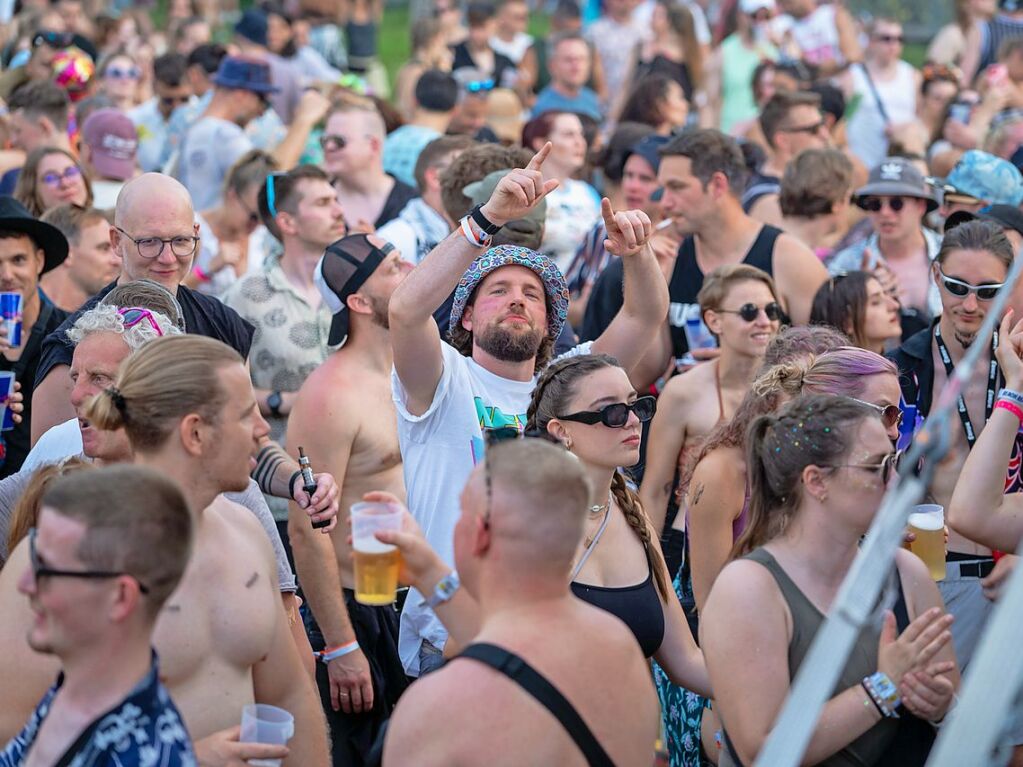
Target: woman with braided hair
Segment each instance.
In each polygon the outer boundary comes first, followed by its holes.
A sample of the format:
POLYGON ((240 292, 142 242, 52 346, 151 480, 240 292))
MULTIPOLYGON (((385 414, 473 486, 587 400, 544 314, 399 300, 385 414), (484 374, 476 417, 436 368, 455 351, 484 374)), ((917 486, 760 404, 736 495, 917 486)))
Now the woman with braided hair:
POLYGON ((652 397, 638 397, 626 374, 614 358, 606 355, 583 355, 561 359, 547 368, 535 387, 527 413, 527 430, 538 429, 559 441, 582 462, 595 489, 583 539, 579 542, 570 586, 576 596, 619 617, 631 629, 646 656, 655 658, 673 681, 699 691, 708 689, 703 662, 678 600, 673 596, 668 573, 654 532, 635 491, 629 487, 618 466, 630 466, 638 462, 641 424, 652 419, 656 404, 652 397))

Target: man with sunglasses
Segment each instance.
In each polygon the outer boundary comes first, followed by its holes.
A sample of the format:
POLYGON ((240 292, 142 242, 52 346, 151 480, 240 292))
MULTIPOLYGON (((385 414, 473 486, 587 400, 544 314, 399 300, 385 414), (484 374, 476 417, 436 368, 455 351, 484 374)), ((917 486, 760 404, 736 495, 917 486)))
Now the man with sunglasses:
POLYGON ((860 270, 889 272, 880 281, 895 288, 902 307, 919 311, 932 318, 941 312, 942 299, 931 273, 931 265, 941 247, 941 236, 923 224, 924 215, 937 209, 938 202, 920 171, 910 161, 897 157, 888 157, 871 170, 867 184, 854 192, 854 202, 866 212, 874 230, 866 239, 839 252, 828 263, 828 271, 834 275, 860 270))
POLYGON ((28 561, 19 556, 17 587, 30 606, 35 619, 25 638, 33 651, 57 658, 62 668, 55 684, 48 690, 22 730, 0 753, 2 767, 35 764, 115 764, 133 767, 156 763, 170 767, 190 767, 196 764, 189 733, 162 680, 158 655, 152 648, 153 629, 164 604, 180 583, 191 554, 194 521, 179 487, 150 468, 123 466, 78 473, 54 481, 41 500, 38 520, 28 535, 28 561))
MULTIPOLYGON (((1013 260, 1013 251, 997 225, 981 221, 968 221, 948 231, 932 268, 941 295, 942 313, 928 328, 911 337, 890 356, 899 367, 903 409, 914 407, 917 419, 926 418, 970 345, 980 344, 989 350, 973 368, 970 379, 964 383, 958 401, 958 418, 952 419, 950 451, 937 469, 927 494, 927 502, 948 506, 963 464, 989 418, 1003 379, 993 351, 1003 340, 996 335, 981 338, 977 335, 994 297, 1004 281, 1013 260)), ((983 595, 981 581, 994 567, 991 550, 949 530, 946 578, 938 584, 948 611, 956 616, 951 632, 960 668, 965 671, 993 606, 983 595)), ((1021 492, 1023 484, 1018 470, 1007 473, 1004 492, 1021 492)), ((1023 452, 1023 432, 1014 443, 1012 461, 1017 467, 1023 452)), ((1016 727, 1013 743, 1023 743, 1023 728, 1016 727)), ((915 424, 903 424, 903 429, 911 432, 915 424)))
MULTIPOLYGON (((490 199, 463 218, 458 229, 435 248, 395 290, 389 306, 390 337, 394 353, 393 397, 398 414, 398 431, 409 500, 435 548, 450 562, 453 526, 458 514, 457 492, 484 453, 483 431, 492 427, 522 426, 537 374, 546 364, 567 317, 568 291, 562 275, 546 256, 521 246, 504 245, 487 249, 493 235, 507 222, 524 218, 558 183, 544 178, 541 167, 552 146, 548 143, 522 168, 512 170, 499 181, 490 199), (455 290, 449 333, 452 345, 443 343, 431 314, 455 290)), ((607 249, 625 264, 624 308, 602 336, 577 350, 613 354, 627 371, 634 367, 666 315, 666 284, 648 241, 654 227, 642 211, 613 212, 609 201, 603 200, 603 215, 608 232, 607 249)), ((446 633, 423 602, 424 595, 411 592, 404 609, 399 647, 406 670, 415 677, 439 664, 446 633)))
POLYGON ((136 127, 138 134, 138 164, 143 172, 160 171, 163 166, 164 147, 167 141, 171 117, 175 109, 189 103, 193 96, 191 85, 186 76, 188 59, 180 53, 167 53, 153 60, 153 97, 128 112, 128 116, 136 127))
POLYGON ((9 67, 0 75, 0 98, 7 102, 18 89, 31 82, 51 81, 53 76, 53 64, 57 54, 74 44, 76 36, 68 30, 63 18, 56 10, 47 9, 40 16, 31 39, 31 49, 27 54, 27 60, 22 64, 9 67))

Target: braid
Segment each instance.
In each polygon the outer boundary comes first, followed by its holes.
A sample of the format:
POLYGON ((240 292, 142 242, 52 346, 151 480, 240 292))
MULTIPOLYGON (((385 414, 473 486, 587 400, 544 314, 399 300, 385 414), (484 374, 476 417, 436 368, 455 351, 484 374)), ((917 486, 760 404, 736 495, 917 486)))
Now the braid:
POLYGON ((655 578, 660 596, 666 601, 675 597, 667 576, 667 569, 660 546, 652 544, 651 525, 637 494, 627 486, 624 476, 620 471, 615 471, 612 481, 611 491, 615 501, 621 509, 628 524, 643 544, 650 569, 655 578))

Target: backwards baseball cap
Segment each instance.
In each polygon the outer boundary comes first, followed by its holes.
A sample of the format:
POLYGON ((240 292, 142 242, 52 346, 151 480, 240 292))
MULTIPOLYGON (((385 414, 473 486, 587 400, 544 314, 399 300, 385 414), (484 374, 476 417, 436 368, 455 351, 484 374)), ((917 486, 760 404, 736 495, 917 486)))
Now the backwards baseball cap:
POLYGON ((977 150, 970 150, 965 152, 950 173, 941 184, 946 194, 956 194, 992 204, 1003 204, 1018 207, 1023 201, 1023 176, 1012 163, 983 151, 977 150))
POLYGON ((133 177, 135 171, 138 142, 137 130, 129 117, 119 109, 105 108, 91 113, 83 124, 81 133, 82 139, 92 152, 91 163, 103 177, 121 181, 125 181, 133 177))
POLYGON ((335 346, 344 342, 349 332, 349 314, 346 301, 349 296, 354 293, 365 283, 378 267, 395 248, 388 242, 381 249, 369 242, 367 234, 347 235, 328 246, 315 269, 314 281, 323 299, 333 315, 328 337, 328 345, 335 346))
POLYGON ((541 253, 516 245, 501 245, 489 249, 472 263, 463 275, 456 288, 452 305, 449 327, 457 327, 463 314, 467 303, 474 290, 487 275, 499 268, 511 265, 523 266, 535 272, 543 284, 549 302, 548 317, 548 332, 551 338, 558 338, 566 320, 569 302, 569 292, 563 275, 551 259, 541 253))
POLYGON ((888 157, 870 171, 867 184, 855 191, 857 201, 870 196, 890 196, 913 197, 926 200, 928 213, 938 208, 938 203, 923 175, 912 163, 901 157, 888 157))

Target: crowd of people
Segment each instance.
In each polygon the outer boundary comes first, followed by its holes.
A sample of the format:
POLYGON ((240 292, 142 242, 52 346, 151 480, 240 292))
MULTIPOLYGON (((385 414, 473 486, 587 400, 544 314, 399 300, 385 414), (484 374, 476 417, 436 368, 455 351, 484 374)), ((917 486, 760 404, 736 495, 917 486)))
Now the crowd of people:
MULTIPOLYGON (((122 0, 20 0, 0 4, 0 652, 0 765, 357 767, 361 765, 748 765, 754 762, 909 447, 972 347, 983 351, 957 396, 957 416, 924 500, 945 509, 944 577, 902 548, 891 565, 890 586, 856 641, 807 746, 804 764, 923 766, 942 726, 962 713, 956 694, 1015 562, 1023 530, 1023 287, 1005 284, 1023 241, 1023 8, 1014 0, 960 0, 916 67, 906 59, 900 19, 858 16, 840 0, 437 0, 410 3, 409 59, 389 73, 380 55, 383 0, 129 3, 122 0), (376 538, 399 551, 402 588, 391 605, 359 602, 348 509, 363 500, 400 508, 403 525, 376 538), (250 703, 285 708, 295 723, 287 744, 256 742, 239 725, 250 703), (1001 289, 1010 305, 992 334, 980 332, 1001 289)), ((1023 710, 1004 711, 1003 743, 1023 766, 1023 710)))

